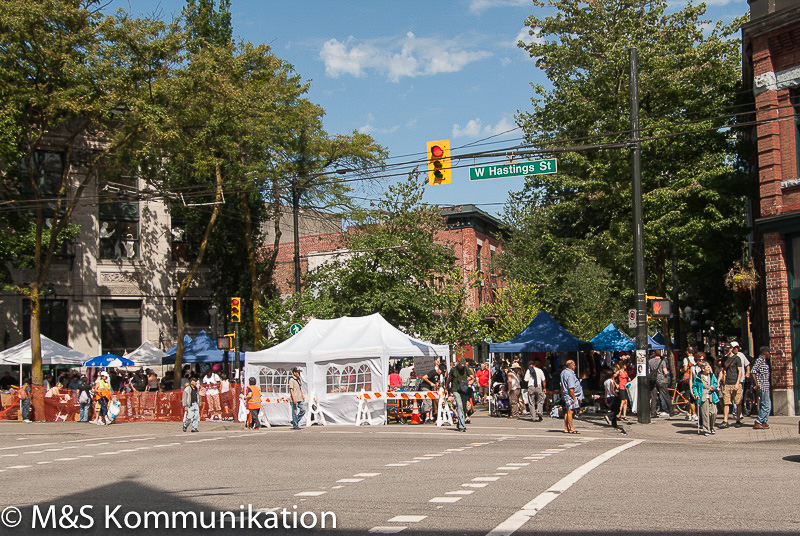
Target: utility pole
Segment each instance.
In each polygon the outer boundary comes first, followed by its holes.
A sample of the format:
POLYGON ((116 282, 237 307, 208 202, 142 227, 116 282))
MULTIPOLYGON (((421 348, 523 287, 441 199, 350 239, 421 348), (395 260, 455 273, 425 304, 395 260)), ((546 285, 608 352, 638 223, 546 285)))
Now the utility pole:
POLYGON ((292 186, 292 200, 293 222, 294 259, 294 268, 295 290, 297 294, 301 294, 301 277, 300 254, 299 223, 300 193, 300 187, 296 178, 292 186))
POLYGON ((630 107, 632 162, 632 196, 635 292, 635 306, 637 313, 636 331, 635 335, 638 397, 637 419, 639 423, 645 424, 650 423, 650 391, 647 379, 647 329, 644 251, 641 168, 641 145, 639 129, 638 61, 638 53, 636 48, 631 48, 629 52, 630 56, 630 107))

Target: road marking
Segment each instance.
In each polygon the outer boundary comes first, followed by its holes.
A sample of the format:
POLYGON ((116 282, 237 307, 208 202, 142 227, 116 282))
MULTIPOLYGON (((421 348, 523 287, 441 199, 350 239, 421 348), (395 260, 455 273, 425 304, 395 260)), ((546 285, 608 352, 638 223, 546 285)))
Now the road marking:
POLYGON ((366 478, 378 476, 382 473, 359 473, 354 475, 356 477, 368 477, 366 478))
POLYGON ((302 497, 314 497, 322 495, 328 492, 326 491, 305 491, 307 492, 302 492, 295 494, 295 496, 302 497))
POLYGON ((16 466, 10 466, 6 468, 8 469, 21 469, 33 467, 30 465, 18 465, 16 466))
POLYGON ((434 454, 425 454, 422 456, 429 457, 439 457, 445 455, 441 453, 436 453, 434 454))
POLYGON ((400 467, 407 466, 410 464, 404 463, 393 463, 391 464, 386 464, 386 467, 400 467))
POLYGON ((430 498, 429 502, 434 503, 454 503, 462 499, 462 497, 435 497, 431 499, 430 498))
POLYGON ((398 533, 408 528, 404 526, 377 526, 370 529, 369 532, 370 533, 391 534, 398 533))
POLYGON ((465 449, 463 448, 449 448, 451 449, 447 449, 447 451, 454 452, 461 452, 465 449))
POLYGON ((520 467, 512 466, 502 466, 504 467, 499 467, 495 469, 498 471, 518 470, 521 468, 520 467))
POLYGON ((4 457, 17 457, 20 455, 18 454, 5 454, 1 456, 4 457))
POLYGON ((424 515, 400 515, 392 518, 388 520, 388 522, 407 523, 416 523, 422 521, 428 517, 424 515))
POLYGON ((82 458, 92 458, 95 456, 91 455, 80 455, 77 457, 82 458))
POLYGON ((339 480, 335 481, 338 483, 355 483, 360 482, 364 480, 364 478, 344 478, 339 480))
POLYGON ((522 459, 531 460, 540 460, 546 458, 543 456, 528 456, 530 457, 525 457, 522 459))
POLYGON ((43 443, 27 445, 21 445, 6 447, 0 447, 0 450, 10 450, 24 448, 30 448, 43 446, 47 446, 57 444, 52 442, 47 442, 49 443, 43 443))
POLYGON ((475 490, 459 490, 455 491, 450 491, 445 493, 445 495, 469 495, 475 492, 473 491, 475 490))
POLYGON ((544 453, 559 453, 565 450, 566 449, 560 448, 550 448, 552 449, 547 449, 541 452, 544 453))
POLYGON ((509 474, 505 472, 496 472, 498 473, 494 473, 494 476, 506 476, 509 474))
POLYGON ((332 489, 340 489, 344 487, 345 486, 339 485, 337 486, 332 486, 331 490, 332 489))
POLYGON ((23 454, 40 454, 44 452, 42 451, 30 451, 26 452, 21 453, 23 454))
POLYGON ((488 483, 467 483, 461 485, 462 487, 481 488, 488 486, 488 483))
POLYGON ((55 452, 63 450, 62 448, 52 448, 48 449, 44 449, 44 452, 55 452))
POLYGON ((54 462, 50 461, 39 461, 41 462, 37 462, 37 464, 42 465, 48 464, 52 464, 54 462))
POLYGON ((537 455, 544 457, 550 456, 554 453, 548 452, 541 452, 537 455))
POLYGON ((97 454, 100 455, 115 455, 119 453, 115 451, 107 451, 109 452, 104 452, 97 454))
POLYGON ((419 461, 420 460, 429 460, 433 458, 429 456, 425 456, 423 457, 415 457, 414 459, 419 461))
POLYGON ((569 448, 576 447, 580 445, 579 443, 566 443, 558 446, 560 447, 564 447, 569 448))
POLYGON ((410 464, 414 463, 418 463, 422 460, 404 460, 406 461, 402 461, 402 463, 410 464))
POLYGON ((487 536, 509 536, 514 533, 545 507, 591 471, 620 453, 641 443, 643 440, 634 440, 609 450, 582 465, 557 482, 547 490, 540 494, 496 527, 489 532, 487 536))
POLYGON ((78 459, 79 458, 69 457, 67 458, 63 458, 55 459, 55 461, 73 461, 78 459))
POLYGON ((509 466, 513 466, 524 467, 530 465, 530 463, 528 462, 518 462, 516 463, 508 463, 505 465, 509 466))
POLYGON ((491 482, 499 480, 500 477, 496 476, 489 476, 485 477, 477 477, 472 479, 473 482, 491 482))

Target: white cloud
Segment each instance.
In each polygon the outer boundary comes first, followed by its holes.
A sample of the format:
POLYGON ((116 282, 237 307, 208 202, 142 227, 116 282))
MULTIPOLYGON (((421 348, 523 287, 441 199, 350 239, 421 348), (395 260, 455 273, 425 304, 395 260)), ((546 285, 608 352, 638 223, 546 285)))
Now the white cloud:
POLYGON ((367 116, 367 124, 357 128, 358 132, 371 135, 374 134, 390 134, 400 129, 400 125, 395 125, 389 128, 378 128, 373 125, 374 120, 374 116, 371 112, 367 116))
POLYGON ((511 7, 531 5, 533 8, 531 0, 470 0, 469 5, 470 12, 479 13, 487 9, 499 7, 511 7))
POLYGON ((504 116, 499 122, 493 125, 483 125, 482 120, 479 118, 469 120, 466 125, 462 128, 460 124, 454 124, 452 130, 451 138, 468 137, 483 137, 501 134, 517 128, 517 125, 510 119, 504 116))
POLYGON ((541 35, 540 29, 538 28, 535 29, 533 35, 531 35, 530 28, 526 26, 521 29, 517 35, 514 40, 514 46, 517 46, 517 42, 521 41, 527 45, 533 43, 540 44, 544 44, 544 39, 541 35))
POLYGON ((355 77, 363 77, 371 70, 386 75, 389 80, 396 82, 405 77, 427 76, 460 71, 468 64, 492 56, 488 51, 468 50, 453 40, 443 40, 432 38, 419 38, 409 31, 405 36, 396 39, 358 43, 351 36, 343 42, 333 38, 324 43, 319 54, 325 65, 327 75, 334 78, 349 74, 355 77))

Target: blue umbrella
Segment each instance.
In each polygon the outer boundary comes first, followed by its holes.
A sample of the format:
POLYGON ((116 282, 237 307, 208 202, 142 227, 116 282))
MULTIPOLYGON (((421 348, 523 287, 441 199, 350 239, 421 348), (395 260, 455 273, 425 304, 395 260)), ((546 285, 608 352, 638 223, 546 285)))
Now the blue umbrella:
POLYGON ((134 366, 134 362, 132 360, 113 354, 105 354, 93 358, 85 362, 82 366, 89 367, 121 367, 134 366))

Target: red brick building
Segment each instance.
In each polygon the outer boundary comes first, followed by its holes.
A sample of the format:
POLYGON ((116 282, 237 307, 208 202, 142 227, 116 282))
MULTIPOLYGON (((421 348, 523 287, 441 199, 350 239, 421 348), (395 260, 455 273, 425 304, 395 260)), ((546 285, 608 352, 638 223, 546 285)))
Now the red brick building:
POLYGON ((751 162, 759 177, 759 200, 753 205, 755 257, 757 268, 764 273, 754 313, 754 335, 756 346, 769 345, 773 351, 772 366, 773 407, 776 414, 800 414, 800 295, 800 129, 800 0, 750 0, 750 21, 743 26, 743 82, 745 90, 752 90, 756 123, 753 134, 754 154, 751 162))
MULTIPOLYGON (((474 310, 482 303, 492 302, 495 298, 495 290, 504 285, 496 266, 496 256, 502 251, 501 238, 501 222, 489 214, 471 204, 441 208, 446 229, 438 233, 437 242, 452 245, 457 260, 466 281, 472 273, 479 273, 480 285, 472 290, 467 305, 474 310)), ((340 250, 346 255, 346 250, 341 250, 341 239, 344 233, 327 233, 301 237, 300 242, 300 251, 301 273, 305 273, 331 257, 331 253, 340 250)), ((280 293, 284 295, 294 293, 294 248, 290 233, 286 233, 287 241, 282 243, 279 250, 275 275, 275 281, 280 293)), ((488 344, 485 348, 467 348, 463 355, 468 358, 483 356, 488 357, 488 344)))

